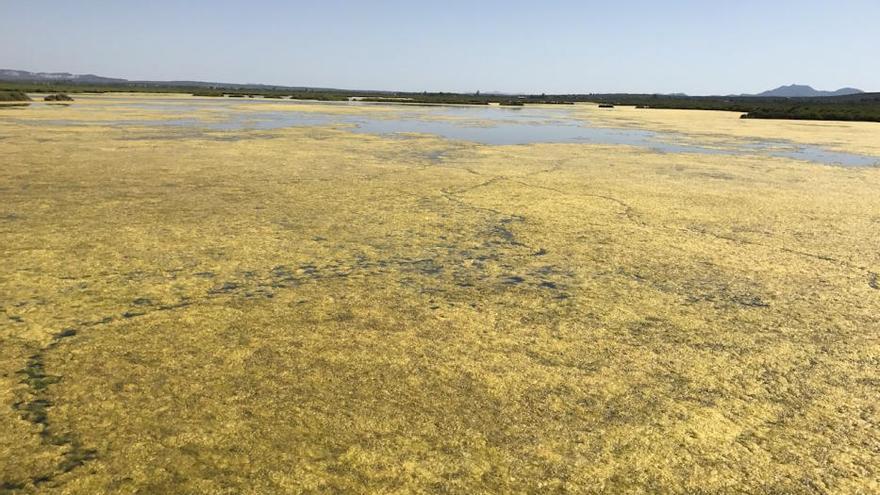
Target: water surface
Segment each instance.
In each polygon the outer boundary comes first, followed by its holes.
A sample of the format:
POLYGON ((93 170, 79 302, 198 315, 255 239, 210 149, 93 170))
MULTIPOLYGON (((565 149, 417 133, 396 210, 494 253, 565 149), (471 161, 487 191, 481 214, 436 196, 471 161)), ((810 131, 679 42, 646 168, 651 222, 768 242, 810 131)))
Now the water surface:
POLYGON ((159 126, 218 131, 267 130, 305 126, 343 126, 352 132, 386 135, 413 133, 436 135, 447 139, 474 142, 489 145, 515 145, 539 143, 577 143, 636 146, 660 153, 689 153, 768 156, 788 158, 829 165, 848 166, 880 166, 880 157, 836 151, 820 146, 777 140, 732 140, 720 146, 701 145, 690 136, 671 132, 597 126, 576 116, 569 107, 428 106, 396 105, 356 102, 310 102, 270 99, 218 99, 163 97, 130 99, 101 95, 84 95, 79 98, 106 104, 104 110, 123 109, 147 111, 180 116, 157 120, 115 119, 84 121, 60 119, 29 121, 23 113, 0 115, 2 119, 22 123, 67 124, 72 125, 159 126), (338 107, 362 107, 372 105, 392 106, 393 112, 338 113, 319 109, 338 107), (278 105, 316 105, 317 111, 278 110, 278 105), (251 107, 242 111, 242 104, 251 107))

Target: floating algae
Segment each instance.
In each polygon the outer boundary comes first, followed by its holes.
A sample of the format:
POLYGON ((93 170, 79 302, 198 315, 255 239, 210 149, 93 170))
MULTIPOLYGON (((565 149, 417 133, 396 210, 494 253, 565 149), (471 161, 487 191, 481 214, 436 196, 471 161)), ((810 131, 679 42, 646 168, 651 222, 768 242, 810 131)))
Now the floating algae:
MULTIPOLYGON (((784 158, 698 154, 663 154, 637 147, 577 144, 485 146, 424 136, 394 139, 321 126, 264 130, 265 136, 224 142, 198 136, 163 139, 168 126, 32 126, 0 119, 4 150, 0 157, 0 300, 3 307, 0 403, 0 490, 28 493, 412 492, 489 493, 725 493, 868 493, 877 491, 880 435, 877 322, 880 221, 880 169, 815 166, 784 158)), ((83 99, 63 111, 69 119, 114 118, 83 99)), ((825 127, 816 125, 811 132, 823 140, 825 127)))

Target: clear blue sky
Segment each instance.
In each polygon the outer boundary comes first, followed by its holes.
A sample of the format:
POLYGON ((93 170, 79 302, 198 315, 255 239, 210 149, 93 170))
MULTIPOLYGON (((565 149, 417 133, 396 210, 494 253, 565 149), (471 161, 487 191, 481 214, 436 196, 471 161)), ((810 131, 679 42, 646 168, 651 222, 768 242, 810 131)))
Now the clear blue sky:
POLYGON ((538 1, 321 1, 77 0, 0 1, 0 68, 88 73, 136 79, 183 79, 371 89, 537 92, 686 92, 694 95, 754 92, 796 82, 828 90, 847 85, 880 92, 880 0, 751 0, 729 1, 694 0, 538 1))

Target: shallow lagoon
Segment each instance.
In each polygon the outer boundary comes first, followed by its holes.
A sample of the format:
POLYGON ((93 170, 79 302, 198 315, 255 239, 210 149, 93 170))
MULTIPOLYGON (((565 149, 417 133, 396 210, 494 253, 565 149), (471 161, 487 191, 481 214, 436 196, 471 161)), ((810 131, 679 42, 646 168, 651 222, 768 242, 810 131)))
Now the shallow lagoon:
MULTIPOLYGON (((880 157, 834 150, 819 145, 781 140, 763 139, 729 140, 722 143, 701 143, 699 139, 684 139, 680 133, 598 125, 579 116, 568 105, 511 107, 490 106, 396 105, 355 102, 320 103, 270 99, 193 98, 189 99, 159 97, 129 101, 101 96, 86 95, 79 97, 93 103, 107 102, 107 108, 134 109, 183 116, 160 120, 113 120, 112 124, 117 126, 162 125, 188 128, 192 130, 218 130, 222 131, 267 130, 304 126, 342 126, 352 132, 387 135, 416 133, 435 135, 443 138, 492 145, 511 145, 545 143, 573 143, 635 146, 662 153, 743 154, 789 158, 821 164, 858 167, 880 165, 880 157), (381 106, 394 108, 394 112, 349 114, 337 112, 278 110, 284 104, 332 108, 381 106)), ((58 119, 44 122, 48 124, 99 125, 109 122, 98 120, 89 122, 58 119)))

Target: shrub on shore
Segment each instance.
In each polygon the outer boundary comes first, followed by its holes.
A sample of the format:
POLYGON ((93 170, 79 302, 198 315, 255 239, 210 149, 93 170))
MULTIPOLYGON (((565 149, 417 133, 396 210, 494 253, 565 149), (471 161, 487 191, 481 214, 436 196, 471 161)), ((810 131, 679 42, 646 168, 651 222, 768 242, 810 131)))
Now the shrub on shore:
POLYGON ((0 91, 0 102, 21 101, 32 101, 30 97, 25 93, 21 91, 0 91))
POLYGON ((59 94, 54 94, 48 95, 44 97, 44 101, 51 102, 67 102, 74 101, 73 98, 66 94, 62 93, 57 93, 59 94))

